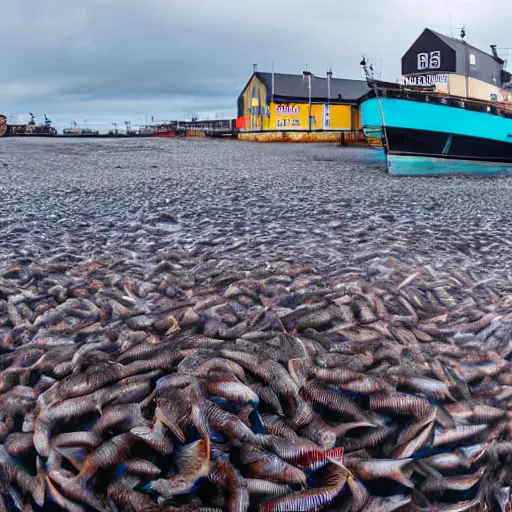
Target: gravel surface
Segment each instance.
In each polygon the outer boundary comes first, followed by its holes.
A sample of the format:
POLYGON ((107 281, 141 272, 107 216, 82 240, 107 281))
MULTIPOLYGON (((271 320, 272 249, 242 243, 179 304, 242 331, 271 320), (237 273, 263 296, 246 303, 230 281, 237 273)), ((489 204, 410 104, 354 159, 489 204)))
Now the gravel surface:
POLYGON ((188 249, 215 246, 234 238, 233 257, 280 261, 292 259, 319 266, 359 258, 370 251, 398 250, 411 258, 436 262, 463 260, 488 271, 508 272, 512 202, 512 182, 505 178, 395 178, 387 175, 381 152, 364 148, 341 148, 334 145, 280 145, 187 139, 165 140, 97 140, 5 139, 0 142, 0 257, 44 259, 65 250, 79 251, 85 257, 101 257, 123 249, 136 252, 139 258, 178 245, 188 249))

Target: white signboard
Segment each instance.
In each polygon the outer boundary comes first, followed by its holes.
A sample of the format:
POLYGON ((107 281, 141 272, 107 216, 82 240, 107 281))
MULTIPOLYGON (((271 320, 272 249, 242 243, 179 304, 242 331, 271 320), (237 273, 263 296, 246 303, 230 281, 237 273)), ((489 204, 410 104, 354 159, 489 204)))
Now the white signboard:
POLYGON ((280 115, 299 115, 300 113, 300 106, 288 104, 281 104, 277 106, 277 114, 280 115))
POLYGON ((448 83, 448 74, 425 74, 427 75, 405 76, 400 77, 400 83, 405 86, 428 86, 438 84, 444 84, 448 83))
POLYGON ((429 53, 419 53, 417 56, 417 69, 421 71, 427 69, 440 69, 441 65, 441 51, 433 51, 429 53))

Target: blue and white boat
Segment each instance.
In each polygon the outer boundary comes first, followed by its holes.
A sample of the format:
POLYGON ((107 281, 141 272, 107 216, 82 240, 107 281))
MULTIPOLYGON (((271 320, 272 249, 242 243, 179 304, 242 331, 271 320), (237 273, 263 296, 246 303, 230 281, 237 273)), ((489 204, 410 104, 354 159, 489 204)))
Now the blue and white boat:
POLYGON ((362 128, 368 138, 374 140, 380 138, 386 154, 389 173, 395 175, 418 175, 472 174, 487 175, 512 172, 512 103, 510 99, 510 90, 502 86, 511 78, 503 69, 504 62, 499 58, 493 46, 493 55, 485 54, 461 41, 426 30, 402 60, 402 81, 396 84, 377 81, 368 76, 368 82, 373 88, 361 103, 362 128), (416 72, 405 74, 411 61, 421 67, 428 58, 438 70, 446 62, 447 69, 435 75, 421 75, 416 72), (457 73, 457 54, 452 58, 444 53, 448 44, 462 52, 462 74, 457 73), (411 52, 418 55, 417 61, 409 57, 411 52), (443 78, 437 83, 435 76, 443 78))

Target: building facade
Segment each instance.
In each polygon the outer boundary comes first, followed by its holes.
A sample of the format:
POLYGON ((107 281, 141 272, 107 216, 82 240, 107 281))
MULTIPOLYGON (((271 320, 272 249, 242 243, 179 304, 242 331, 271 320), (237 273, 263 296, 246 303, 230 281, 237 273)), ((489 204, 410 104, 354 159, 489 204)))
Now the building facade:
POLYGON ((357 132, 360 128, 360 121, 358 99, 369 91, 366 81, 356 80, 335 79, 328 75, 325 79, 308 74, 298 75, 254 72, 238 98, 238 107, 237 128, 241 134, 268 132, 267 138, 274 139, 271 134, 277 132, 282 139, 284 133, 290 134, 288 139, 293 139, 293 132, 304 134, 295 138, 309 138, 303 132, 316 133, 315 140, 340 139, 340 132, 357 132), (332 133, 335 135, 319 135, 332 133))
POLYGON ((403 85, 415 86, 434 85, 437 91, 457 96, 502 102, 507 101, 512 101, 512 97, 510 88, 511 76, 504 68, 504 61, 499 57, 495 46, 491 46, 491 54, 486 53, 462 40, 440 34, 426 28, 402 58, 402 72, 401 81, 403 85))

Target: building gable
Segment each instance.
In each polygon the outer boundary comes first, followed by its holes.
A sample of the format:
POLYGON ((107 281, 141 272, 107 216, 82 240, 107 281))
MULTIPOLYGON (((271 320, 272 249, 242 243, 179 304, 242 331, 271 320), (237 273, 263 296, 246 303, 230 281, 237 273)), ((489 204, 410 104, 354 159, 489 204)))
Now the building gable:
POLYGON ((409 75, 421 73, 453 73, 457 72, 457 66, 456 51, 429 29, 425 29, 423 33, 418 38, 409 49, 402 58, 402 75, 409 75))
POLYGON ((265 83, 260 78, 257 73, 253 73, 246 84, 239 96, 237 103, 238 117, 245 116, 247 109, 251 107, 251 103, 254 103, 254 99, 260 100, 260 96, 259 91, 263 90, 266 97, 267 92, 265 83))

